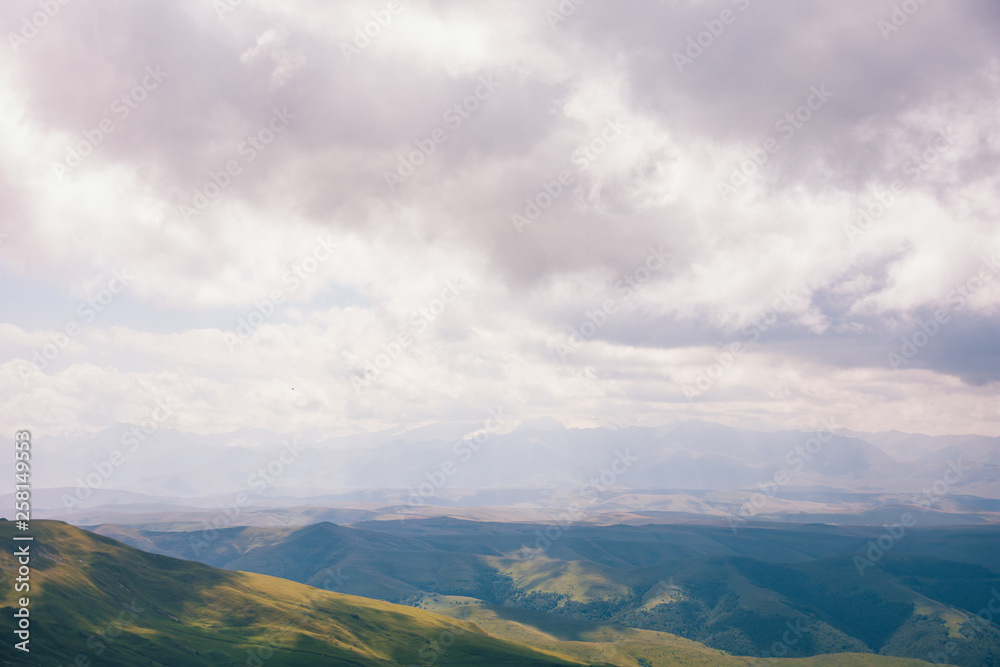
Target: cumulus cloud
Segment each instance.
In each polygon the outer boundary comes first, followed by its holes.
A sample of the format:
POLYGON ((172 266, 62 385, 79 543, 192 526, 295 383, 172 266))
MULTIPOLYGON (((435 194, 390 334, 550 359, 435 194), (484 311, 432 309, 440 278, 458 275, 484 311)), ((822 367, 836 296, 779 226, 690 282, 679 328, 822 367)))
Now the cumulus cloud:
POLYGON ((997 409, 1000 279, 998 211, 1000 18, 991 2, 897 3, 777 3, 736 0, 645 4, 494 2, 337 3, 247 2, 220 13, 210 2, 68 4, 40 19, 34 2, 10 2, 1 7, 10 50, 0 67, 0 259, 5 309, 0 321, 0 401, 5 427, 55 431, 127 421, 157 396, 172 395, 182 427, 209 432, 250 425, 282 431, 328 426, 348 429, 475 417, 496 404, 524 418, 552 416, 571 424, 706 417, 754 426, 789 427, 823 414, 851 428, 1000 433, 997 409), (120 294, 103 294, 115 270, 134 277, 120 294))

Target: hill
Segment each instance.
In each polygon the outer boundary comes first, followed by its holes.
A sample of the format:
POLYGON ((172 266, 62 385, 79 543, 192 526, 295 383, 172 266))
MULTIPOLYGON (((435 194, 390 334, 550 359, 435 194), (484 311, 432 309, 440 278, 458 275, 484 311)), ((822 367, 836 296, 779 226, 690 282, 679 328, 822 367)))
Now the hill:
MULTIPOLYGON (((30 592, 30 606, 31 631, 30 656, 13 648, 11 640, 0 645, 0 658, 7 664, 76 664, 79 656, 93 664, 118 666, 153 665, 169 667, 268 663, 285 666, 327 664, 365 666, 424 664, 455 665, 514 665, 561 666, 582 663, 490 637, 474 624, 407 607, 325 591, 264 575, 219 570, 202 564, 147 553, 59 522, 37 521, 32 523, 30 592)), ((13 583, 7 580, 0 591, 3 616, 11 618, 16 604, 13 583)), ((17 565, 9 549, 0 554, 4 573, 16 572, 17 565)), ((0 523, 0 538, 9 545, 15 531, 11 521, 0 523)))
POLYGON ((506 618, 531 611, 553 617, 669 633, 738 655, 768 655, 790 627, 802 632, 785 650, 789 658, 848 652, 926 659, 946 657, 954 664, 976 666, 1000 661, 1000 628, 975 616, 990 602, 990 590, 1000 590, 1000 564, 996 546, 1000 532, 996 526, 913 528, 861 575, 854 560, 884 528, 835 526, 747 527, 736 532, 716 526, 569 526, 537 539, 549 527, 529 524, 503 524, 435 519, 367 522, 347 527, 326 523, 300 528, 234 527, 213 534, 141 531, 134 528, 104 526, 99 529, 136 545, 229 568, 272 574, 319 586, 331 584, 340 591, 433 609, 486 605, 506 618))
MULTIPOLYGON (((0 648, 0 665, 148 665, 152 666, 265 665, 411 666, 460 665, 562 666, 567 665, 663 667, 673 665, 747 667, 759 661, 730 655, 666 633, 626 628, 515 609, 470 604, 460 600, 439 600, 442 614, 327 591, 268 576, 219 570, 202 564, 144 552, 60 522, 38 521, 32 523, 30 592, 31 650, 28 655, 5 643, 0 648), (489 626, 487 632, 471 620, 489 626)), ((795 660, 774 660, 778 666, 820 667, 833 664, 857 667, 917 667, 925 662, 869 655, 842 654, 795 660)), ((11 581, 4 581, 0 598, 3 614, 12 614, 16 605, 11 581)), ((0 556, 2 572, 15 572, 15 557, 5 551, 0 556)), ((0 539, 11 540, 15 533, 11 522, 1 522, 0 539)))

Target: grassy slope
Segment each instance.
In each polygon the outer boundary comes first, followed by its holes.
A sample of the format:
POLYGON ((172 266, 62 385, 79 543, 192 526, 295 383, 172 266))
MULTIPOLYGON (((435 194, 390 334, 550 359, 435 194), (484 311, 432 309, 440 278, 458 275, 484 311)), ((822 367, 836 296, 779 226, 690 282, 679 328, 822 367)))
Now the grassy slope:
MULTIPOLYGON (((428 592, 469 596, 484 602, 552 612, 682 635, 736 654, 759 654, 779 638, 787 622, 803 622, 808 635, 793 648, 793 655, 873 651, 924 658, 956 639, 963 648, 960 664, 973 665, 1000 656, 1000 639, 994 630, 964 642, 957 632, 986 601, 982 592, 1000 584, 997 574, 982 567, 996 565, 997 527, 912 531, 863 579, 845 554, 865 545, 864 529, 823 526, 798 526, 793 529, 745 528, 738 532, 698 526, 635 526, 573 527, 533 561, 510 557, 535 538, 535 527, 438 519, 425 521, 366 523, 362 529, 323 523, 303 528, 236 528, 224 530, 210 548, 212 558, 230 568, 271 574, 321 586, 331 570, 344 574, 338 590, 371 597, 423 604, 428 592), (904 554, 916 551, 944 555, 978 566, 904 554), (667 594, 657 582, 673 580, 678 590, 667 594)), ((166 551, 190 558, 191 535, 135 533, 134 538, 148 539, 166 551)))
MULTIPOLYGON (((31 592, 32 650, 30 662, 7 641, 0 644, 0 658, 11 664, 71 664, 80 653, 96 664, 184 666, 246 664, 253 654, 264 656, 268 664, 286 666, 326 664, 367 666, 425 664, 434 656, 438 665, 568 665, 581 663, 492 638, 473 624, 406 607, 323 591, 269 576, 219 570, 197 563, 149 554, 59 522, 37 521, 32 522, 31 592)), ((1 614, 10 619, 15 595, 9 574, 0 591, 1 614)), ((14 572, 13 548, 0 552, 0 564, 6 573, 14 572)), ((0 523, 0 539, 9 546, 14 532, 11 522, 0 523)))
MULTIPOLYGON (((32 523, 32 655, 29 663, 6 642, 0 646, 0 660, 10 664, 71 664, 79 654, 100 665, 252 665, 259 656, 264 664, 288 666, 326 664, 367 666, 382 665, 638 665, 641 657, 650 665, 751 665, 753 660, 729 655, 670 634, 593 623, 519 609, 465 604, 448 609, 455 619, 412 608, 328 592, 263 575, 218 570, 202 564, 146 553, 56 521, 32 523)), ((777 665, 842 665, 898 667, 926 664, 873 655, 843 655, 776 661, 777 665)), ((9 577, 0 590, 1 613, 10 614, 14 595, 9 577)), ((15 565, 8 549, 0 553, 3 572, 12 572, 15 565)), ((12 545, 13 525, 0 522, 0 539, 12 545)))
MULTIPOLYGON (((472 621, 495 636, 542 649, 557 650, 585 661, 604 662, 623 667, 639 665, 638 659, 642 658, 655 667, 671 665, 688 665, 692 667, 745 667, 759 662, 751 658, 732 656, 689 640, 665 633, 589 622, 515 608, 484 605, 441 607, 440 611, 461 619, 472 621)), ((840 653, 799 659, 777 659, 760 663, 786 667, 798 666, 805 667, 915 667, 929 664, 918 660, 863 654, 840 653)))
MULTIPOLYGON (((807 635, 791 649, 793 655, 872 651, 922 659, 941 650, 950 641, 959 646, 958 665, 1000 664, 1000 632, 987 626, 971 640, 961 635, 973 631, 975 612, 986 604, 990 591, 1000 587, 1000 576, 982 567, 927 557, 890 555, 860 578, 851 558, 843 557, 798 564, 770 564, 743 557, 711 556, 684 560, 661 567, 620 571, 592 564, 568 563, 541 558, 529 562, 499 558, 491 559, 498 572, 510 578, 512 588, 538 596, 539 609, 683 635, 737 654, 758 654, 780 638, 787 622, 801 624, 807 635), (609 581, 643 592, 641 598, 616 609, 609 581), (667 589, 656 583, 666 578, 674 588, 667 589)), ((514 604, 521 607, 536 605, 530 597, 520 597, 514 604)))

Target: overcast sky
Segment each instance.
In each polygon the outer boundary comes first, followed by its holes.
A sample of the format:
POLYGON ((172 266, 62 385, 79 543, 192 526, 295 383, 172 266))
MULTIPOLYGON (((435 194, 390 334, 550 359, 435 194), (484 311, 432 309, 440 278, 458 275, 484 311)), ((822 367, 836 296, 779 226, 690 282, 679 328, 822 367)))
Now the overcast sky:
POLYGON ((145 420, 162 400, 171 406, 174 426, 199 433, 250 426, 287 432, 318 428, 351 431, 452 420, 483 421, 498 407, 513 420, 551 416, 569 425, 653 424, 695 417, 760 428, 807 428, 824 417, 851 429, 1000 435, 1000 104, 1000 5, 990 1, 884 2, 546 2, 132 2, 51 0, 0 4, 4 38, 0 60, 0 419, 4 429, 51 433, 145 420))

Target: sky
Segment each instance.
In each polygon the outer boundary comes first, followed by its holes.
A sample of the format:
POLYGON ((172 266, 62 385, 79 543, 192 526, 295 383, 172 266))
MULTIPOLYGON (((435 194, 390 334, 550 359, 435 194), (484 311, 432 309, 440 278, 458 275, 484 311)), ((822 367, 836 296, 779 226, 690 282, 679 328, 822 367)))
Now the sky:
POLYGON ((695 418, 760 429, 808 428, 825 420, 853 430, 1000 435, 1000 105, 1000 6, 987 0, 767 2, 315 2, 238 0, 139 2, 41 0, 0 4, 0 340, 0 424, 52 435, 142 421, 166 404, 174 427, 199 434, 251 428, 346 433, 447 421, 482 421, 498 408, 511 419, 553 418, 569 426, 657 424, 695 418))

